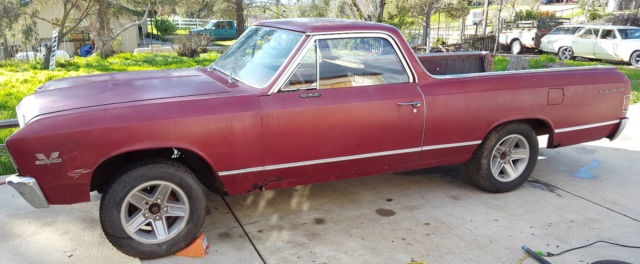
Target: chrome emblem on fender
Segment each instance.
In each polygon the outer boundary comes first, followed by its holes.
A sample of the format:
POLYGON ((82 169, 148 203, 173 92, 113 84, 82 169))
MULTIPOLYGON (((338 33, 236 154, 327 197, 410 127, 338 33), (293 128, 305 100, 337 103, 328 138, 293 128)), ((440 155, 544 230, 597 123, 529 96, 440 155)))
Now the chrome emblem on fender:
POLYGON ((53 152, 48 159, 44 154, 35 154, 35 155, 38 159, 35 163, 36 165, 40 165, 49 164, 58 163, 62 162, 62 159, 58 158, 59 156, 59 152, 53 152))

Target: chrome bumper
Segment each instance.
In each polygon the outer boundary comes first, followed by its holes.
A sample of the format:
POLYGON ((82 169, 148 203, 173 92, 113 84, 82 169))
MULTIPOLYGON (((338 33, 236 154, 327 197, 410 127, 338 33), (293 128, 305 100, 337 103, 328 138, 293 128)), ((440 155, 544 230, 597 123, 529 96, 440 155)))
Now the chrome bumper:
POLYGON ((7 185, 13 187, 22 197, 25 200, 32 206, 35 208, 45 208, 50 207, 40 188, 37 182, 34 178, 30 177, 24 177, 16 175, 10 175, 6 180, 7 185))
POLYGON ((621 120, 617 130, 614 134, 610 139, 612 141, 619 137, 621 135, 629 120, 629 119, 630 118, 626 117, 622 119, 621 120))

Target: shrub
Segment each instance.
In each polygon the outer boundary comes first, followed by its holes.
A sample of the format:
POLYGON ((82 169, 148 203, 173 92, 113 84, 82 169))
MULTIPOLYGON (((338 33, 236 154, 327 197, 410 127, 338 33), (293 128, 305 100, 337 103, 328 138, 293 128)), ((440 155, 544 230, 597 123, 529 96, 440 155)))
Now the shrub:
POLYGON ((176 52, 179 56, 193 58, 202 53, 207 52, 207 46, 210 40, 209 35, 200 35, 192 34, 181 38, 177 40, 177 47, 176 52))
POLYGON ((160 35, 167 36, 165 35, 170 35, 176 32, 177 31, 177 27, 173 22, 166 18, 160 18, 156 20, 154 24, 155 24, 156 29, 160 35))
POLYGON ((595 21, 600 19, 604 17, 603 16, 601 13, 597 12, 589 12, 589 16, 588 14, 589 21, 595 21))

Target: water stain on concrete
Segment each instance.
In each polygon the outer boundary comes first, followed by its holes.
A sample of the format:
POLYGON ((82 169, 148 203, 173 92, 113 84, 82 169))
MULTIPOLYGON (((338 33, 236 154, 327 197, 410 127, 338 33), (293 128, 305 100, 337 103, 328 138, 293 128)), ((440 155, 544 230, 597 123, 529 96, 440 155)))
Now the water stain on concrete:
POLYGON ((456 195, 448 195, 450 196, 446 196, 450 199, 458 201, 462 199, 458 196, 456 195))
POLYGON ((227 239, 231 238, 231 234, 227 232, 222 232, 224 233, 219 233, 218 236, 219 239, 227 239))
POLYGON ((591 164, 589 166, 581 168, 575 173, 571 175, 573 176, 585 179, 592 179, 596 177, 590 170, 598 168, 600 164, 600 160, 593 159, 591 164))
POLYGON ((380 208, 375 211, 376 213, 377 214, 384 217, 390 217, 395 215, 396 213, 396 212, 390 209, 386 209, 380 208))
POLYGON ((326 220, 323 218, 314 218, 314 224, 318 225, 322 225, 326 224, 326 220))
POLYGON ((591 155, 596 153, 596 150, 591 149, 583 147, 577 147, 573 148, 573 151, 579 154, 587 155, 591 155))

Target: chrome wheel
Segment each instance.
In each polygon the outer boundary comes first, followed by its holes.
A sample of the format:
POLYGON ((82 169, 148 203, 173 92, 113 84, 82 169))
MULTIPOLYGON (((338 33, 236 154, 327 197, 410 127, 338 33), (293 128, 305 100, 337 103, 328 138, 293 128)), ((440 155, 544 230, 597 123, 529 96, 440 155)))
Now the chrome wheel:
POLYGON ((631 58, 631 62, 632 66, 639 68, 640 68, 640 51, 636 51, 632 56, 631 58))
POLYGON ((527 166, 530 154, 530 149, 529 145, 524 137, 516 134, 512 134, 502 139, 493 150, 490 163, 490 168, 493 175, 498 181, 505 182, 509 182, 519 177, 527 166))
POLYGON ((140 242, 148 244, 155 244, 164 242, 169 240, 176 236, 184 228, 189 216, 189 202, 184 192, 177 186, 169 182, 163 181, 151 181, 143 184, 132 190, 126 197, 122 205, 120 216, 122 226, 127 233, 134 239, 140 242))
POLYGON ((570 60, 572 57, 573 59, 573 51, 571 48, 567 47, 564 47, 560 49, 558 53, 560 59, 563 60, 570 60))

